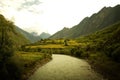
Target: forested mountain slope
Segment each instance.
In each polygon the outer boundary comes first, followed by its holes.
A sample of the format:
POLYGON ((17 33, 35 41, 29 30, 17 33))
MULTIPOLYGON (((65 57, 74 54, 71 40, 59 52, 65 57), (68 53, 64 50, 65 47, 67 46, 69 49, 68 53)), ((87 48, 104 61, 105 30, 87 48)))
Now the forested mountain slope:
POLYGON ((0 40, 2 41, 7 41, 5 40, 10 39, 13 43, 14 45, 18 47, 18 46, 29 43, 29 39, 28 41, 23 35, 19 33, 15 30, 15 26, 13 22, 7 20, 4 16, 0 14, 0 38, 1 36, 0 40), (4 40, 2 40, 2 39, 3 39, 4 40))
POLYGON ((102 29, 106 27, 119 21, 120 21, 120 14, 119 16, 120 12, 120 5, 118 5, 114 7, 106 7, 102 8, 99 12, 92 15, 91 17, 87 17, 82 20, 79 24, 73 27, 66 31, 64 29, 56 33, 50 37, 51 39, 62 38, 76 38, 82 35, 87 35, 94 32, 102 29))

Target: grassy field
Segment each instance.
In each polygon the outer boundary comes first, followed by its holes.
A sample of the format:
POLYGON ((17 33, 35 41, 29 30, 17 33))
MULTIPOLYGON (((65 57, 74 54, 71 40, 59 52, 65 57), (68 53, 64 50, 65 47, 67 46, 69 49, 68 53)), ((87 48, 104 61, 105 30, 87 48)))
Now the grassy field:
POLYGON ((19 69, 19 73, 21 73, 22 77, 21 75, 22 79, 21 77, 22 80, 27 79, 27 77, 28 77, 36 70, 37 66, 40 66, 44 64, 50 60, 51 59, 51 55, 49 54, 42 53, 38 52, 28 52, 19 51, 15 52, 15 54, 12 58, 11 60, 14 61, 14 64, 19 67, 18 71, 19 69))
POLYGON ((28 46, 25 48, 65 48, 65 46, 61 44, 48 44, 44 45, 40 45, 32 46, 28 46))
MULTIPOLYGON (((39 48, 43 49, 48 48, 71 48, 72 47, 81 45, 81 43, 79 43, 75 40, 71 40, 73 39, 67 41, 67 45, 68 44, 66 47, 64 41, 66 40, 62 39, 50 40, 48 40, 50 39, 44 41, 40 41, 36 43, 29 45, 25 46, 25 48, 39 48)), ((83 44, 82 43, 82 45, 83 45, 83 44)))

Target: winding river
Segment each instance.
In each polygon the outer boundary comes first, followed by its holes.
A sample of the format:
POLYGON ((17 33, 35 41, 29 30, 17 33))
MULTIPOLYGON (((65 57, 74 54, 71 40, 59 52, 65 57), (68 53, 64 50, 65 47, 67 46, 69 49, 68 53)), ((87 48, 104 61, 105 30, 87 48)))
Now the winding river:
POLYGON ((69 56, 65 55, 53 54, 53 59, 45 65, 39 68, 28 80, 103 80, 101 76, 93 71, 88 63, 84 60, 69 56))

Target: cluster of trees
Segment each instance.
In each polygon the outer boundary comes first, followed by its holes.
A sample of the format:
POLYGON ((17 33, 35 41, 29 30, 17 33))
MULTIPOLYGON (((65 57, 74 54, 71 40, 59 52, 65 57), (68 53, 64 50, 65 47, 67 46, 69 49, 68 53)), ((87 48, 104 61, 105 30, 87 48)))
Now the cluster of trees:
POLYGON ((15 79, 19 80, 19 72, 17 72, 18 70, 18 68, 14 62, 14 61, 11 60, 11 59, 14 54, 14 49, 15 51, 13 44, 13 43, 10 37, 9 36, 9 31, 13 30, 14 32, 14 26, 12 22, 6 20, 3 15, 0 15, 0 79, 3 80, 17 80, 15 79))

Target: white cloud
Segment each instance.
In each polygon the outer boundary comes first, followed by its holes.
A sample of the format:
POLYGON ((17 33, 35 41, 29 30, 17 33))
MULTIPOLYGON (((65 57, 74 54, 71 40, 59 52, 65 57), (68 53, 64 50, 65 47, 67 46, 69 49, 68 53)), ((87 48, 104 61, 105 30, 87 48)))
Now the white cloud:
POLYGON ((85 0, 2 0, 0 3, 0 13, 1 13, 7 17, 7 18, 11 19, 15 18, 14 19, 15 24, 23 29, 30 31, 35 31, 39 33, 46 31, 52 34, 56 32, 64 27, 71 27, 79 23, 83 18, 87 16, 91 16, 94 13, 99 11, 102 7, 107 6, 114 6, 120 3, 120 0, 89 0, 91 1, 85 0))

